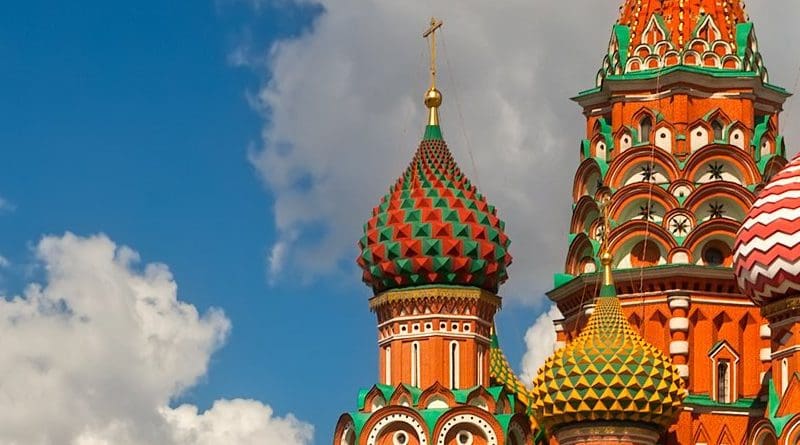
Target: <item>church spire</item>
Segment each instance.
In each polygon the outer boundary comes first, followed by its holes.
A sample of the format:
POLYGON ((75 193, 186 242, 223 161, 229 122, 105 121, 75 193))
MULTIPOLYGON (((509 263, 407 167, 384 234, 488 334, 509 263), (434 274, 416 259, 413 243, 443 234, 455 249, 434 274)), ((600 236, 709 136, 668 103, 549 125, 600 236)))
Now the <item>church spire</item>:
POLYGON ((436 42, 436 31, 440 30, 444 22, 432 16, 429 27, 423 34, 423 38, 428 39, 430 46, 430 86, 425 94, 424 103, 429 110, 428 115, 428 121, 424 139, 427 140, 438 140, 442 139, 439 124, 439 118, 438 109, 442 103, 442 94, 436 87, 436 77, 437 73, 436 66, 437 51, 436 42))

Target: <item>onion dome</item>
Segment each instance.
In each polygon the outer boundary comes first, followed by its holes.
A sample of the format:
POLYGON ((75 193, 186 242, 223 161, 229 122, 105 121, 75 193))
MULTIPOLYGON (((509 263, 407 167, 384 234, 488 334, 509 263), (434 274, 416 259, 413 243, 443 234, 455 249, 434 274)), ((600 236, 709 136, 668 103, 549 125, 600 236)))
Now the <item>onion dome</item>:
POLYGON ((611 272, 612 255, 606 251, 600 256, 604 269, 604 283, 592 314, 580 336, 550 356, 535 378, 531 393, 534 417, 546 428, 552 431, 576 422, 609 421, 637 423, 665 429, 676 419, 686 392, 677 369, 663 352, 647 342, 631 327, 623 313, 615 289, 611 272))
POLYGON ((528 388, 520 381, 510 365, 503 351, 500 347, 496 330, 493 325, 491 333, 491 344, 489 364, 489 374, 493 384, 503 386, 509 390, 522 403, 527 406, 530 404, 530 396, 528 388))
POLYGON ((800 156, 798 156, 777 173, 761 192, 751 208, 737 235, 734 250, 734 269, 739 285, 743 292, 760 305, 769 303, 800 294, 800 156))
POLYGON ((363 280, 376 294, 386 290, 424 285, 456 285, 477 287, 493 292, 507 279, 507 268, 513 260, 507 251, 510 241, 504 232, 504 224, 496 215, 496 209, 489 204, 460 170, 442 137, 438 119, 438 109, 442 100, 441 93, 433 87, 426 93, 425 103, 429 110, 429 118, 424 137, 408 168, 373 210, 372 216, 364 226, 364 234, 359 243, 361 253, 357 261, 363 272, 363 280))

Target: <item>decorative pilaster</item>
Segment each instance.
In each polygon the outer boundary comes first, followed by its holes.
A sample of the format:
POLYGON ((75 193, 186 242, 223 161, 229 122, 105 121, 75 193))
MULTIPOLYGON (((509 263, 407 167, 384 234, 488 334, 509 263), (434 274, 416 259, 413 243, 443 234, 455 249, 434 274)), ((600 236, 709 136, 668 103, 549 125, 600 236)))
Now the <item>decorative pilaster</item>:
POLYGON ((690 296, 687 294, 673 294, 668 297, 668 304, 671 311, 671 317, 669 321, 670 335, 670 356, 680 375, 687 383, 690 375, 688 363, 689 347, 688 335, 689 331, 689 325, 688 312, 690 305, 690 296))

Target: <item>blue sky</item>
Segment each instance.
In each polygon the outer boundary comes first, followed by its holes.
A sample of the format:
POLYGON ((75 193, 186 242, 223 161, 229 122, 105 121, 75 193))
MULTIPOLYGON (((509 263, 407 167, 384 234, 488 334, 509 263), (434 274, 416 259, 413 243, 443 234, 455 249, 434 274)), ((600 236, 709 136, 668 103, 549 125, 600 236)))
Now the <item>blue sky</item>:
MULTIPOLYGON (((12 204, 0 216, 0 251, 13 265, 2 273, 1 287, 11 294, 21 293, 23 284, 41 279, 42 271, 34 268, 32 248, 43 235, 71 232, 85 236, 103 232, 116 242, 136 248, 146 262, 165 262, 175 275, 181 299, 203 309, 213 306, 222 308, 234 327, 226 344, 213 358, 205 380, 177 400, 207 408, 215 398, 247 397, 263 400, 281 413, 290 412, 316 426, 315 443, 327 443, 339 413, 352 408, 359 387, 371 385, 376 380, 374 318, 367 308, 368 291, 350 274, 340 278, 348 283, 329 285, 330 277, 304 284, 294 283, 290 271, 273 285, 268 282, 266 254, 275 237, 271 198, 247 157, 249 147, 259 144, 265 116, 249 105, 246 94, 256 92, 269 73, 232 65, 229 56, 246 41, 264 53, 276 39, 293 36, 309 26, 320 9, 287 5, 257 9, 237 2, 166 2, 147 0, 136 2, 84 2, 80 4, 46 1, 17 2, 0 7, 0 79, 3 101, 0 111, 0 145, 4 154, 0 169, 0 195, 12 204)), ((522 335, 536 308, 523 308, 505 313, 510 354, 518 360, 522 352, 522 335)), ((376 200, 383 190, 374 190, 376 200)))

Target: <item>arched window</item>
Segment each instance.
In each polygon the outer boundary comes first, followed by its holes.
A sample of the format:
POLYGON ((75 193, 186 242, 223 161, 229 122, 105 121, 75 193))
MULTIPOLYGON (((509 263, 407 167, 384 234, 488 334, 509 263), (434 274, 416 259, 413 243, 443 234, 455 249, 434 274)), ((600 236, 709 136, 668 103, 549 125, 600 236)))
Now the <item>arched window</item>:
POLYGON ((451 389, 457 389, 460 384, 459 379, 460 381, 459 363, 460 365, 459 350, 459 346, 458 342, 454 341, 450 343, 450 385, 451 389))
POLYGON ((728 266, 732 263, 731 256, 731 249, 724 242, 717 240, 712 240, 705 245, 702 251, 702 257, 704 265, 717 267, 724 266, 728 266))
POLYGON ((658 264, 661 256, 658 246, 653 241, 641 241, 633 247, 631 254, 631 265, 634 267, 644 267, 658 264))
POLYGON ((730 403, 731 388, 730 367, 730 362, 727 360, 720 360, 717 364, 717 381, 718 389, 717 394, 719 403, 730 403))
POLYGON ((649 142, 653 126, 652 119, 648 116, 644 116, 640 121, 640 142, 643 143, 649 142))
POLYGON ((411 368, 411 386, 420 386, 420 347, 418 342, 414 342, 412 345, 411 368))
POLYGON ((711 125, 713 131, 714 139, 715 141, 719 141, 723 140, 723 128, 724 128, 721 122, 717 120, 714 120, 711 125))

